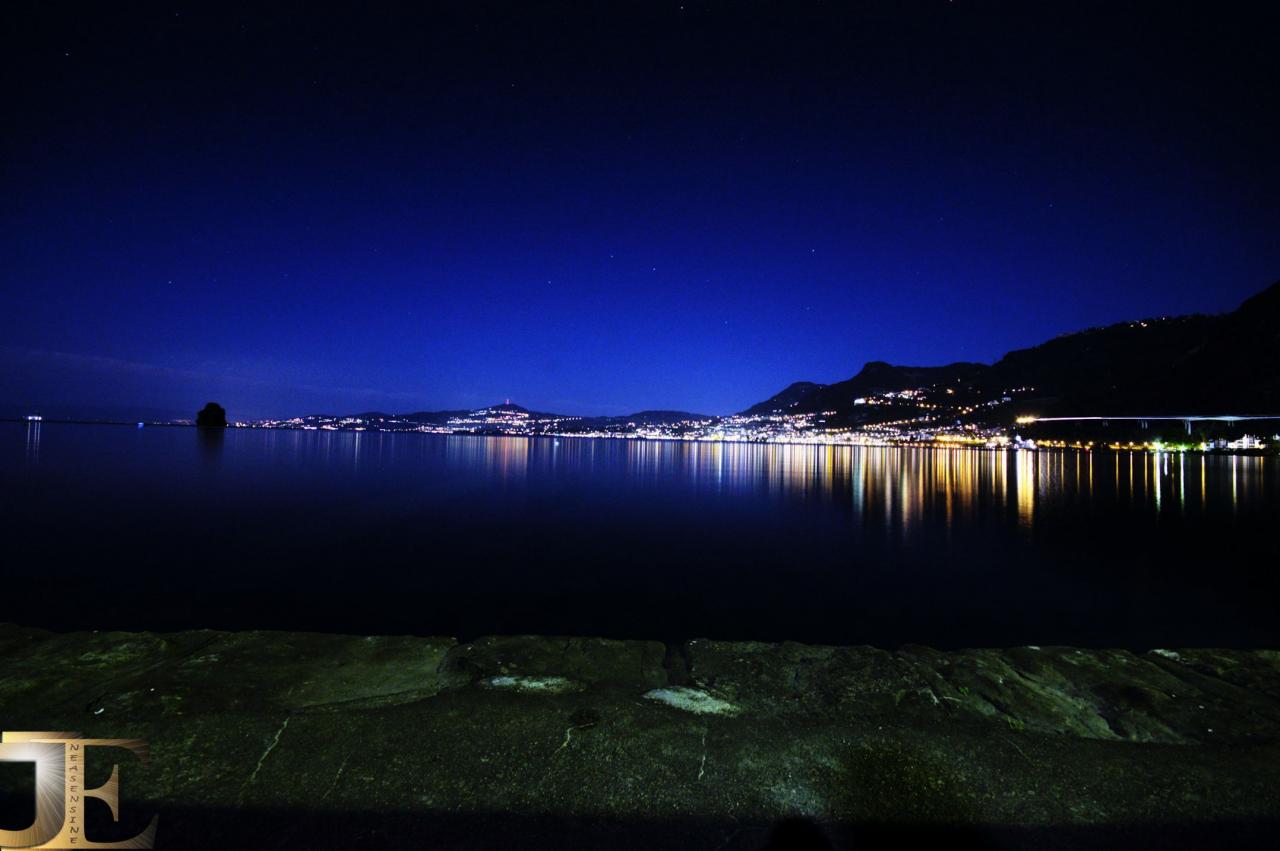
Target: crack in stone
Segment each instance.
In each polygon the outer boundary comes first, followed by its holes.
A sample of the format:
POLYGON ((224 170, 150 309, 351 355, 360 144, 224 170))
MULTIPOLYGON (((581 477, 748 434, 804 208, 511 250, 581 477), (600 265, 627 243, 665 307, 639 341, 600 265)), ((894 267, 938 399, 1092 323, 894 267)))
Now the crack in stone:
POLYGON ((563 741, 557 749, 553 752, 551 756, 555 756, 568 747, 571 741, 571 735, 574 730, 582 730, 589 729, 595 726, 595 722, 573 725, 566 729, 563 741))
POLYGON ((250 775, 242 787, 241 794, 242 800, 245 793, 254 782, 269 755, 278 744, 284 731, 285 731, 292 716, 286 716, 280 727, 276 731, 273 737, 260 757, 250 775))
POLYGON ((572 731, 576 728, 572 726, 566 729, 563 740, 560 746, 553 752, 552 756, 554 756, 563 750, 567 748, 570 743, 572 731))
POLYGON ((430 699, 448 688, 440 686, 433 688, 418 688, 378 694, 368 694, 355 697, 307 704, 297 707, 299 715, 315 710, 327 710, 335 708, 363 708, 367 705, 374 707, 383 705, 389 701, 396 701, 396 705, 430 699), (399 698, 407 698, 404 700, 396 700, 399 698))
POLYGON ((1036 763, 1028 757, 1018 745, 1012 740, 1007 737, 1002 737, 1030 764, 1035 768, 1036 763))
POLYGON ((340 779, 349 761, 351 755, 349 752, 344 758, 337 771, 330 785, 321 797, 321 801, 327 799, 337 786, 340 779))

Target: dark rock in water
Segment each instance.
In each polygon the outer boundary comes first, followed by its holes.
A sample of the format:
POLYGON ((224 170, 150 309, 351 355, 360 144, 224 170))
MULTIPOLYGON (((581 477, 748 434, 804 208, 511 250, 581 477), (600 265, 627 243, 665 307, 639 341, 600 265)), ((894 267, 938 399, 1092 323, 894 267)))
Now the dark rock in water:
POLYGON ((209 402, 202 410, 198 412, 196 422, 198 427, 213 428, 223 428, 227 427, 226 410, 219 405, 213 402, 209 402))

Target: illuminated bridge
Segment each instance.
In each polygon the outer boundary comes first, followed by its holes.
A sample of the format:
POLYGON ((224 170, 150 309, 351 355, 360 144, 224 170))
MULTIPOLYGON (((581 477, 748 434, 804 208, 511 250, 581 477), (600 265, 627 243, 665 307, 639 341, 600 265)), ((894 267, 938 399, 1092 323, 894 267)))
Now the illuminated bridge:
POLYGON ((1280 415, 1188 415, 1184 416, 1162 415, 1150 416, 1133 415, 1129 416, 1093 416, 1047 417, 1027 416, 1017 417, 1017 424, 1027 424, 1043 422, 1082 422, 1097 421, 1105 425, 1111 421, 1138 422, 1143 429, 1149 428, 1149 422, 1179 421, 1184 423, 1187 433, 1190 434, 1193 422, 1205 421, 1231 423, 1250 421, 1280 420, 1280 415))

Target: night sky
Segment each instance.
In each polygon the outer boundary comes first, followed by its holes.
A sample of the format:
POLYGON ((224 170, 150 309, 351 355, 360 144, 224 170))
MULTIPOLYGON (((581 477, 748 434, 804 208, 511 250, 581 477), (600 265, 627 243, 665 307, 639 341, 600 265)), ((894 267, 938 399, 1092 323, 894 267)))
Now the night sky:
POLYGON ((1280 277, 1280 34, 1274 4, 903 3, 902 5, 680 3, 350 5, 345 13, 321 15, 306 4, 4 4, 4 127, 0 140, 0 407, 146 406, 189 416, 211 398, 237 417, 475 407, 508 398, 538 410, 591 414, 665 407, 724 414, 762 400, 794 380, 840 381, 872 359, 915 364, 986 360, 1066 331, 1155 314, 1225 311, 1280 277))

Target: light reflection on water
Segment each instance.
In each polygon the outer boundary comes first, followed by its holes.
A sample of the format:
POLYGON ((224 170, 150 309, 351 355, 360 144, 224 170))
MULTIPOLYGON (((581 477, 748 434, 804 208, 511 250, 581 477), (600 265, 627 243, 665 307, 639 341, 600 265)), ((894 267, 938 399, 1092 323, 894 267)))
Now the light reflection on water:
POLYGON ((1280 519, 1280 458, 1098 452, 823 446, 329 432, 118 428, 0 423, 0 485, 18 497, 5 507, 0 552, 7 582, 67 583, 96 607, 99 625, 227 626, 422 632, 532 631, 649 636, 666 625, 679 634, 850 643, 932 642, 952 646, 1013 643, 1274 644, 1280 637, 1270 602, 1280 590, 1270 566, 1280 555, 1274 530, 1280 519), (151 596, 120 594, 117 581, 151 596), (219 604, 204 602, 212 588, 225 596, 219 604), (245 600, 271 600, 259 610, 245 600))
POLYGON ((1159 515, 1165 511, 1190 512, 1230 507, 1264 500, 1274 485, 1267 480, 1275 460, 1256 456, 1190 456, 1172 453, 994 450, 954 447, 851 447, 766 444, 464 436, 444 437, 444 463, 456 470, 513 486, 564 475, 624 474, 628 487, 676 486, 700 493, 762 496, 788 502, 847 505, 855 515, 871 515, 906 531, 926 517, 960 523, 984 511, 1013 511, 1020 526, 1030 530, 1039 512, 1059 506, 1122 506, 1159 515))
MULTIPOLYGON (((1276 501, 1276 459, 1262 456, 1215 456, 1199 454, 1057 450, 993 450, 959 447, 862 447, 601 439, 398 434, 371 432, 227 431, 225 444, 202 445, 203 470, 230 478, 254 475, 277 482, 289 469, 375 482, 391 474, 421 477, 425 484, 447 471, 453 484, 474 491, 496 485, 503 491, 523 488, 536 491, 561 479, 587 487, 639 491, 669 489, 712 497, 739 497, 841 508, 850 514, 908 532, 921 523, 962 524, 986 513, 1007 514, 1028 531, 1043 512, 1061 509, 1145 512, 1157 518, 1167 513, 1228 512, 1276 501)), ((32 473, 41 466, 41 423, 25 424, 24 461, 32 473)), ((188 435, 182 429, 149 430, 121 435, 131 442, 153 439, 156 434, 182 444, 188 435)))
POLYGON ((26 428, 25 459, 28 465, 34 465, 39 463, 41 430, 42 423, 38 421, 27 422, 26 428))

